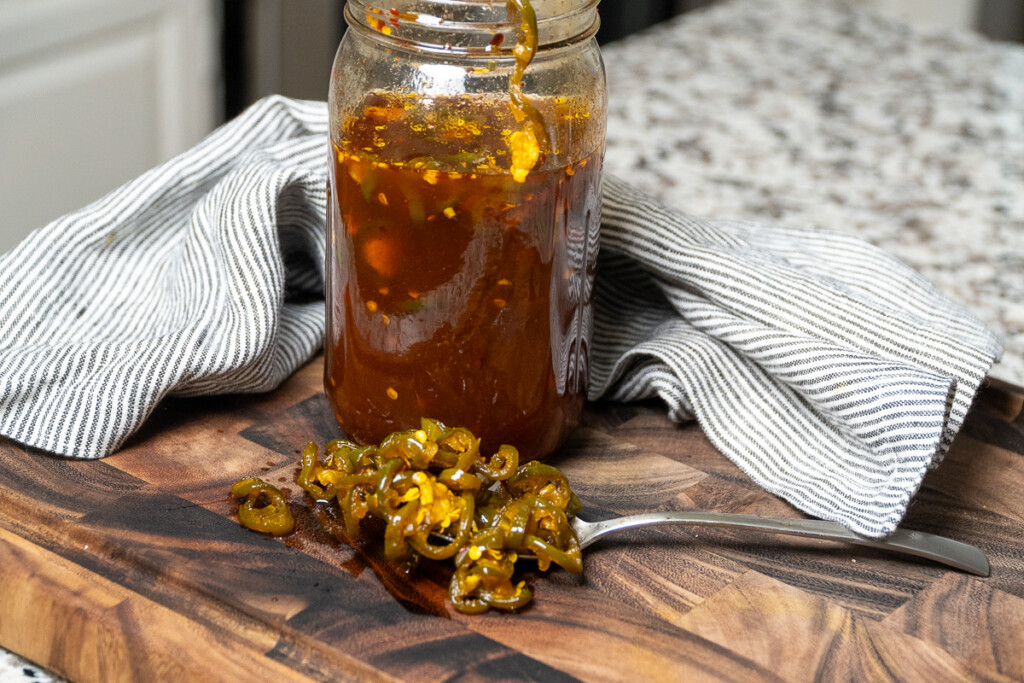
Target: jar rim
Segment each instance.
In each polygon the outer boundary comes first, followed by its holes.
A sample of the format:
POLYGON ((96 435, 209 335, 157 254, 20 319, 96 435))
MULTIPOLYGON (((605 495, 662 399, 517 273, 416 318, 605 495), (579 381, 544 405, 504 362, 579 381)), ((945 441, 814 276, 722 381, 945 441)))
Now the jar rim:
MULTIPOLYGON (((518 31, 518 27, 506 15, 503 20, 455 20, 421 12, 405 12, 399 7, 392 7, 386 10, 373 6, 373 0, 348 0, 345 5, 344 14, 349 27, 384 42, 420 51, 470 56, 474 55, 485 56, 489 59, 512 59, 515 41, 504 41, 496 46, 491 41, 491 36, 518 31), (432 38, 434 34, 444 36, 444 40, 432 38), (487 40, 480 41, 481 35, 487 40)), ((538 16, 539 52, 559 49, 592 38, 598 31, 600 19, 597 9, 600 0, 566 0, 567 11, 538 16)), ((492 0, 418 0, 415 4, 417 8, 428 5, 451 9, 505 6, 504 2, 492 0)))

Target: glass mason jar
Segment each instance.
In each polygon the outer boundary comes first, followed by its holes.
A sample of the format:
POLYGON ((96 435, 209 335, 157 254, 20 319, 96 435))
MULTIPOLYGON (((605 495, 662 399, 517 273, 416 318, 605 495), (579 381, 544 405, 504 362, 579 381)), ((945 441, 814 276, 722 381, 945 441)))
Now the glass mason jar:
POLYGON ((418 427, 421 416, 472 429, 487 454, 505 442, 518 447, 523 459, 544 457, 559 446, 578 422, 587 387, 594 273, 598 244, 607 99, 603 64, 595 38, 598 0, 534 0, 535 24, 525 0, 392 0, 381 10, 366 0, 349 0, 345 9, 349 27, 335 59, 330 86, 331 155, 328 211, 327 314, 325 389, 337 419, 351 439, 374 443, 393 431, 418 427))

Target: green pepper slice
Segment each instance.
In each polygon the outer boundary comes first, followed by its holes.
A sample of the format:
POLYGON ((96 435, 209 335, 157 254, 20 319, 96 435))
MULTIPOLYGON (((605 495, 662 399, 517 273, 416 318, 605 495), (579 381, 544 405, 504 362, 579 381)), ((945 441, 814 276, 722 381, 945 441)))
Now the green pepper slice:
POLYGON ((277 488, 256 477, 249 477, 236 482, 230 492, 236 497, 245 499, 240 505, 238 511, 239 519, 243 526, 253 530, 278 536, 290 533, 294 528, 294 519, 283 495, 277 488))

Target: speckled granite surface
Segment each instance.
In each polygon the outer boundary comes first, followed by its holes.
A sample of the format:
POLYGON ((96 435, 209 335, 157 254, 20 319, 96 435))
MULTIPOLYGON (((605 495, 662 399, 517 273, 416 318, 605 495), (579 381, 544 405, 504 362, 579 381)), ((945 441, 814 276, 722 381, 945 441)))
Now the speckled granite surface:
MULTIPOLYGON (((732 0, 705 11, 691 14, 605 48, 611 95, 607 168, 692 213, 723 217, 767 219, 795 226, 852 232, 891 252, 919 270, 939 288, 969 306, 1006 338, 1006 353, 992 374, 1024 385, 1024 47, 992 43, 974 35, 917 29, 864 12, 856 3, 831 0, 732 0)), ((0 648, 0 682, 58 680, 0 648)))
POLYGON ((33 665, 17 655, 0 647, 0 683, 30 682, 37 683, 63 683, 64 679, 56 677, 52 674, 33 665))
POLYGON ((943 291, 970 307, 1004 337, 1006 352, 991 374, 1024 385, 1024 47, 993 43, 973 34, 921 30, 865 12, 857 3, 823 0, 733 0, 703 12, 689 14, 605 49, 611 95, 606 167, 692 214, 773 220, 797 227, 830 229, 857 234, 915 267, 943 291))

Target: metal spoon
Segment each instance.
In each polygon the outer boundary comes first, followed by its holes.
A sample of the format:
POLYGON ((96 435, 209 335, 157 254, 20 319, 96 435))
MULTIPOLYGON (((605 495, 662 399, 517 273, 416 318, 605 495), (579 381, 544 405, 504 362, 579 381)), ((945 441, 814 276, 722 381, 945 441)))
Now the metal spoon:
POLYGON ((913 530, 899 529, 885 539, 872 539, 855 534, 838 523, 820 520, 775 518, 731 513, 674 511, 639 514, 615 518, 599 522, 587 522, 577 517, 570 522, 577 535, 581 548, 585 548, 604 536, 621 530, 654 525, 677 524, 692 526, 717 527, 760 530, 771 533, 845 542, 924 558, 980 576, 990 576, 989 562, 982 551, 974 546, 936 535, 913 530))

